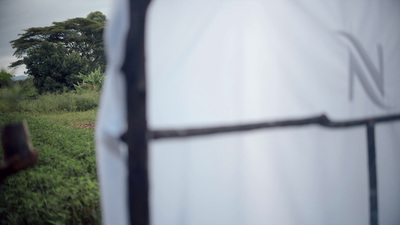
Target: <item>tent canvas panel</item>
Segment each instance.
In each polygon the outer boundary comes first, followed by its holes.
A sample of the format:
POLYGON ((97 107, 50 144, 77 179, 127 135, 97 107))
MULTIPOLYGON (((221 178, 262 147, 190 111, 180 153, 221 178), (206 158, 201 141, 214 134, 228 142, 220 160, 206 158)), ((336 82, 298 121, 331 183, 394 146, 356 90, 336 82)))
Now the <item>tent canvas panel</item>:
MULTIPOLYGON (((324 113, 334 119, 355 119, 399 113, 399 81, 400 31, 397 27, 400 20, 400 4, 395 1, 368 2, 363 1, 164 1, 152 1, 148 12, 146 28, 146 61, 148 96, 148 120, 150 129, 200 127, 307 117, 324 113)), ((366 137, 365 127, 333 130, 316 126, 267 130, 238 134, 229 134, 206 137, 150 142, 149 156, 150 186, 151 224, 367 224, 369 219, 368 177, 366 137)), ((101 185, 103 218, 105 224, 128 224, 127 210, 126 169, 127 146, 118 140, 126 130, 125 81, 121 72, 126 36, 129 25, 127 1, 119 0, 107 30, 107 43, 109 63, 96 132, 99 175, 101 185)), ((399 212, 400 181, 397 177, 399 156, 398 147, 398 123, 378 125, 376 131, 380 220, 381 224, 396 224, 400 221, 399 212)))

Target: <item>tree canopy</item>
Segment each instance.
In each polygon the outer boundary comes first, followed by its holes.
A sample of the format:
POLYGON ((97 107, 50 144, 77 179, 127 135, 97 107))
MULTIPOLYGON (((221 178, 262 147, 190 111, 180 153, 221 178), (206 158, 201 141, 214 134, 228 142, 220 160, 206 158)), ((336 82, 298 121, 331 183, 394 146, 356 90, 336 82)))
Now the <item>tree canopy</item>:
POLYGON ((88 14, 87 19, 93 20, 94 21, 99 22, 104 24, 106 21, 106 16, 102 13, 98 11, 94 11, 96 12, 92 12, 88 14))
POLYGON ((35 27, 27 29, 23 34, 19 34, 19 38, 10 42, 14 50, 14 54, 19 60, 10 64, 11 68, 25 64, 28 74, 33 76, 35 85, 40 92, 47 91, 53 91, 63 87, 73 88, 73 84, 77 80, 73 78, 80 73, 87 73, 100 67, 103 71, 106 63, 103 40, 103 31, 106 20, 106 16, 100 12, 96 11, 91 13, 85 18, 75 18, 60 22, 53 22, 53 26, 43 27, 35 27))

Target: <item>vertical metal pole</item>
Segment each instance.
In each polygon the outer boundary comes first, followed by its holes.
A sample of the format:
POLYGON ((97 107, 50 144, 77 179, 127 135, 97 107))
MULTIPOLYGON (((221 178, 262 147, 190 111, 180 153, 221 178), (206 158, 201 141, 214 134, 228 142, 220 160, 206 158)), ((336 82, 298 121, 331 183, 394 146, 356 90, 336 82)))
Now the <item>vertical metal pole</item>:
POLYGON ((130 12, 129 19, 130 26, 129 27, 126 47, 125 60, 121 69, 126 78, 127 110, 127 117, 128 129, 122 138, 127 143, 129 152, 128 163, 128 168, 129 174, 128 179, 128 188, 130 221, 132 225, 149 225, 148 180, 147 157, 147 131, 146 108, 146 90, 144 45, 145 23, 146 11, 150 0, 130 0, 129 11, 130 12))
POLYGON ((374 131, 375 126, 374 122, 371 122, 367 123, 367 129, 368 151, 368 158, 369 180, 369 188, 370 216, 370 225, 378 225, 378 200, 377 177, 376 159, 375 144, 375 129, 374 131))

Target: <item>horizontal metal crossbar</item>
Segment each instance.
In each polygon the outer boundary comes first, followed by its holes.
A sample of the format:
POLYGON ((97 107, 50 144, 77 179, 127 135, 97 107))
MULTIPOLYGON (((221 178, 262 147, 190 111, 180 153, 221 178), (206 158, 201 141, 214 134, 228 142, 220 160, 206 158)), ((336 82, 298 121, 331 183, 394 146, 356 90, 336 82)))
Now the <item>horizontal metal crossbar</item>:
POLYGON ((233 132, 248 131, 269 128, 302 126, 309 125, 319 125, 330 128, 345 128, 359 126, 366 126, 368 146, 368 163, 369 185, 370 218, 370 225, 378 225, 378 194, 377 173, 376 162, 375 139, 375 124, 400 120, 400 114, 384 116, 356 120, 338 121, 332 121, 325 115, 294 120, 287 120, 271 122, 252 123, 240 125, 225 126, 202 128, 186 129, 164 130, 159 130, 149 131, 148 136, 150 141, 151 140, 178 138, 218 134, 233 132))
POLYGON ((323 115, 301 119, 270 122, 251 123, 247 124, 226 126, 212 127, 201 128, 185 129, 156 130, 149 131, 149 139, 155 140, 159 139, 176 138, 182 138, 187 137, 207 135, 223 133, 245 131, 255 130, 269 128, 312 125, 313 124, 320 125, 326 127, 337 128, 341 128, 365 125, 400 120, 400 114, 384 116, 356 120, 338 121, 332 121, 325 115, 323 115))

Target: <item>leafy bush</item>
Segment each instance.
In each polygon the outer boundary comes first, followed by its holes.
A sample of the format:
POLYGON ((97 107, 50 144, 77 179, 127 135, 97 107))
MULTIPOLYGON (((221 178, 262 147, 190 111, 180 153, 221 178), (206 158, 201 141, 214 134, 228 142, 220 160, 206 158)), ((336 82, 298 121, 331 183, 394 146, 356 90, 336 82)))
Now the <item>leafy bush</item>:
POLYGON ((19 104, 24 100, 31 100, 37 98, 38 94, 36 89, 33 84, 33 78, 29 78, 25 80, 13 82, 6 87, 0 88, 0 112, 4 112, 19 111, 22 109, 22 104, 19 104))
MULTIPOLYGON (((26 119, 28 123, 34 148, 40 152, 39 161, 35 167, 21 172, 7 179, 5 183, 0 187, 0 224, 100 224, 100 214, 99 195, 95 161, 94 139, 93 132, 85 130, 66 127, 18 113, 11 114, 0 114, 0 126, 12 121, 26 119)), ((0 161, 2 161, 3 154, 0 154, 0 161)), ((0 152, 4 151, 0 148, 0 152)))
POLYGON ((12 74, 8 73, 5 69, 2 68, 0 71, 0 88, 7 86, 12 82, 12 74))
POLYGON ((99 67, 94 71, 92 72, 87 75, 80 73, 78 77, 83 80, 82 81, 81 83, 78 82, 76 86, 74 83, 74 86, 77 91, 88 90, 100 91, 102 87, 104 78, 104 74, 101 69, 101 67, 99 67))
POLYGON ((36 99, 39 94, 37 90, 34 85, 34 78, 30 76, 27 79, 23 80, 14 81, 14 85, 19 86, 21 90, 21 99, 36 99))

